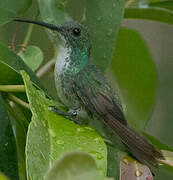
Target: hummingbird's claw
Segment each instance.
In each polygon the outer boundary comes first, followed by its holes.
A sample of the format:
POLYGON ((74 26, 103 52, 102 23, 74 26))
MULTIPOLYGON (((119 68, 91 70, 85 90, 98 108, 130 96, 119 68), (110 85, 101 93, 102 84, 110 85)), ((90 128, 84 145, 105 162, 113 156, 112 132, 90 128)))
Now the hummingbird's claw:
POLYGON ((48 109, 50 111, 52 111, 57 114, 60 115, 64 116, 66 114, 60 110, 55 106, 49 106, 48 109))
POLYGON ((69 110, 69 111, 65 113, 66 112, 63 112, 55 106, 49 106, 48 109, 49 111, 53 111, 53 112, 66 118, 69 119, 75 123, 81 125, 82 123, 77 117, 77 112, 74 110, 69 110))

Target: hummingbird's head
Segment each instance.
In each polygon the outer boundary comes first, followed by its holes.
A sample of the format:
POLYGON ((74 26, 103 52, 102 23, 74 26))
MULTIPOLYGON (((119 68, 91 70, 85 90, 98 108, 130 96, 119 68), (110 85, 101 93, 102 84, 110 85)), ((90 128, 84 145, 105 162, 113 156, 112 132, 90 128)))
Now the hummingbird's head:
POLYGON ((86 27, 83 25, 77 22, 73 21, 69 22, 67 22, 59 26, 59 30, 56 31, 63 37, 61 38, 65 40, 67 46, 69 46, 74 49, 78 49, 84 52, 89 53, 91 46, 89 38, 89 35, 86 27))
POLYGON ((77 22, 73 21, 64 23, 64 24, 58 26, 51 24, 50 24, 43 22, 31 20, 18 19, 14 19, 14 21, 29 23, 36 24, 45 27, 54 31, 55 32, 57 32, 60 37, 61 40, 65 41, 65 45, 66 45, 72 49, 74 50, 78 50, 79 52, 84 53, 89 55, 91 46, 87 29, 85 26, 77 22))

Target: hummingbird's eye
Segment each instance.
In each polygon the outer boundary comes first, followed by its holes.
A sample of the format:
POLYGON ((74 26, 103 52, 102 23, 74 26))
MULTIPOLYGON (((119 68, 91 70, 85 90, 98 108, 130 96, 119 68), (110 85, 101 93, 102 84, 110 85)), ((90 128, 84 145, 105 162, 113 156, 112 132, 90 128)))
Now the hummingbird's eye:
POLYGON ((79 37, 81 34, 81 29, 79 28, 74 28, 73 31, 73 35, 77 37, 79 37))

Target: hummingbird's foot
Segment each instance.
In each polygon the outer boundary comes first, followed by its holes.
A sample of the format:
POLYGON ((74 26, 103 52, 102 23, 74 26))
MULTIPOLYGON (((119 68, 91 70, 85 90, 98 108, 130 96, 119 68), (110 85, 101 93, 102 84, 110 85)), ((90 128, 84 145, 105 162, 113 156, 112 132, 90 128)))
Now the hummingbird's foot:
POLYGON ((61 110, 54 106, 50 106, 49 105, 48 110, 53 111, 53 112, 66 118, 69 119, 75 123, 80 125, 83 123, 78 119, 77 115, 77 111, 71 109, 67 112, 62 112, 61 110))

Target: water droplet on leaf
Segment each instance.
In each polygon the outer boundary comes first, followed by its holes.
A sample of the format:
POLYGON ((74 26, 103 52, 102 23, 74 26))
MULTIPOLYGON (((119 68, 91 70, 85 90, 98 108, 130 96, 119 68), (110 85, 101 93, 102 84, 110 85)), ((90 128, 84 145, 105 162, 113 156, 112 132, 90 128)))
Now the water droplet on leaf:
POLYGON ((102 17, 100 16, 96 19, 99 21, 103 20, 102 19, 102 17))
POLYGON ((142 174, 142 172, 138 170, 136 170, 135 175, 135 176, 140 177, 142 174))
POLYGON ((53 138, 56 137, 56 133, 51 129, 47 130, 49 131, 49 133, 53 138))
POLYGON ((82 128, 77 128, 77 131, 80 132, 84 132, 84 129, 82 128))
POLYGON ((62 140, 57 140, 56 143, 60 145, 64 145, 64 141, 62 140))
POLYGON ((108 36, 111 36, 113 31, 112 29, 109 29, 107 33, 108 36))
POLYGON ((94 129, 88 126, 86 126, 85 129, 92 131, 94 131, 94 129))
POLYGON ((100 138, 96 138, 93 140, 97 143, 102 143, 102 139, 100 138))

